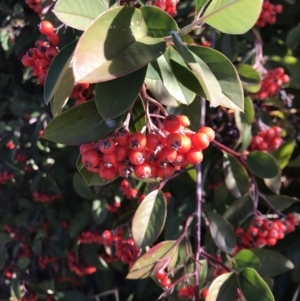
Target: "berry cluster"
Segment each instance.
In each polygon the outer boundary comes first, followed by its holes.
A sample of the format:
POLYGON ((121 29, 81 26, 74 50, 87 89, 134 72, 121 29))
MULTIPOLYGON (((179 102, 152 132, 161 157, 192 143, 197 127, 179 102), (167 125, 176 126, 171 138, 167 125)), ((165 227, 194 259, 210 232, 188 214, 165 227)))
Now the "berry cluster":
POLYGON ((49 195, 42 193, 37 192, 33 192, 33 197, 36 202, 44 203, 51 202, 53 201, 61 198, 61 195, 59 194, 53 194, 49 195))
POLYGON ((178 293, 178 297, 182 299, 187 299, 191 298, 190 299, 194 297, 195 293, 195 287, 192 285, 188 285, 190 286, 184 286, 179 289, 178 293))
POLYGON ((268 24, 272 24, 271 25, 276 23, 276 19, 277 15, 278 14, 282 13, 283 8, 281 4, 274 5, 267 0, 264 0, 264 1, 261 13, 255 25, 259 27, 263 27, 268 24))
POLYGON ((167 12, 170 16, 174 17, 177 13, 177 5, 178 1, 176 0, 155 0, 154 2, 154 6, 156 6, 167 12))
POLYGON ((167 273, 163 270, 158 271, 155 275, 156 278, 160 283, 163 288, 167 290, 168 289, 171 287, 172 283, 171 279, 167 276, 167 273))
POLYGON ((96 267, 92 266, 88 266, 82 262, 79 262, 80 260, 77 261, 75 254, 72 250, 71 252, 68 253, 67 261, 68 259, 68 264, 70 271, 74 272, 76 275, 81 277, 85 275, 89 275, 95 273, 96 271, 96 267))
POLYGON ((278 149, 281 145, 283 141, 281 137, 281 128, 277 126, 268 129, 264 131, 262 129, 258 134, 258 135, 252 137, 251 144, 250 143, 251 150, 270 151, 274 151, 278 149))
POLYGON ((56 262, 59 261, 59 258, 47 256, 39 256, 38 261, 39 265, 41 269, 45 269, 47 266, 48 265, 56 262))
POLYGON ((119 129, 113 136, 101 140, 95 143, 81 145, 80 150, 82 157, 82 164, 91 172, 98 173, 100 177, 105 181, 109 181, 114 180, 117 176, 128 177, 134 174, 138 179, 155 178, 159 178, 164 179, 172 176, 175 171, 185 168, 188 164, 194 165, 200 163, 203 159, 203 155, 202 150, 206 149, 214 139, 215 135, 214 131, 208 127, 201 128, 195 133, 185 129, 189 124, 188 118, 183 115, 179 116, 169 115, 163 120, 163 132, 159 134, 154 133, 144 134, 139 132, 129 133, 129 131, 123 128, 119 129))
POLYGON ((23 151, 19 150, 18 150, 15 156, 15 158, 16 162, 20 163, 24 163, 28 161, 29 159, 25 153, 23 151))
POLYGON ((290 213, 284 218, 278 219, 280 218, 270 219, 266 218, 263 216, 256 216, 252 221, 247 231, 240 227, 236 228, 235 233, 238 239, 238 249, 249 248, 255 247, 256 248, 262 248, 265 246, 274 246, 279 239, 283 239, 285 235, 294 231, 296 226, 299 224, 299 220, 294 214, 290 213))
POLYGON ((31 251, 29 245, 26 243, 22 243, 20 246, 17 256, 18 258, 29 257, 30 257, 31 253, 31 251))
POLYGON ((94 243, 99 244, 103 244, 102 234, 96 233, 97 232, 88 231, 84 231, 83 233, 82 231, 78 239, 78 243, 83 244, 92 244, 94 243))
POLYGON ((37 301, 39 299, 38 296, 31 293, 29 293, 24 296, 19 299, 21 300, 12 300, 15 301, 37 301))
POLYGON ((69 98, 73 98, 77 100, 76 101, 75 105, 78 105, 82 103, 86 102, 86 100, 90 99, 92 95, 91 90, 88 88, 90 87, 89 83, 83 83, 75 85, 75 86, 69 97, 69 98))
POLYGON ((263 100, 267 98, 267 97, 271 97, 275 96, 281 91, 282 87, 282 85, 286 84, 290 79, 290 77, 286 74, 285 73, 284 69, 280 67, 274 69, 268 70, 262 81, 261 85, 261 89, 255 94, 253 95, 259 100, 263 100))
POLYGON ((60 38, 58 34, 54 33, 54 28, 52 24, 48 21, 42 21, 39 26, 39 31, 47 37, 47 41, 41 40, 37 40, 35 44, 35 48, 30 48, 27 52, 22 58, 22 64, 26 67, 30 67, 32 76, 37 77, 37 83, 43 86, 47 75, 48 69, 53 59, 58 53, 59 51, 57 47, 60 41, 60 38))
POLYGON ((25 0, 25 3, 35 12, 39 15, 41 16, 42 12, 42 1, 40 0, 25 0))
POLYGON ((135 199, 139 198, 139 193, 137 189, 133 188, 129 182, 130 181, 128 181, 124 179, 121 183, 120 188, 121 193, 128 199, 135 199))

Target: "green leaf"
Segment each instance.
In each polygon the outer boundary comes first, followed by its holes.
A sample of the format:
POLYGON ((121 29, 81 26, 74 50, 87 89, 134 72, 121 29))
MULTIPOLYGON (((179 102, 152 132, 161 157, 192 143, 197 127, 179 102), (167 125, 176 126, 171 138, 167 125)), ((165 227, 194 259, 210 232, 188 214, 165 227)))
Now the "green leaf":
POLYGON ((225 301, 234 300, 236 296, 237 290, 237 278, 235 274, 236 273, 231 272, 230 273, 226 273, 219 276, 212 282, 209 288, 208 293, 205 299, 205 301, 225 301))
POLYGON ((220 42, 221 52, 232 62, 236 60, 239 53, 239 45, 237 37, 235 35, 231 35, 223 34, 220 42))
POLYGON ((189 105, 194 99, 195 98, 195 94, 191 91, 183 86, 177 79, 174 75, 170 67, 170 63, 169 62, 172 51, 173 48, 169 47, 166 51, 164 55, 160 56, 157 60, 157 62, 161 76, 163 82, 166 89, 171 96, 179 102, 183 104, 189 105))
POLYGON ((148 194, 139 206, 133 218, 132 223, 132 228, 131 230, 133 238, 136 244, 141 248, 151 245, 158 237, 162 231, 166 220, 167 206, 165 198, 163 193, 159 190, 155 190, 148 194))
POLYGON ((266 195, 266 197, 269 201, 277 210, 282 211, 288 208, 292 205, 300 202, 300 200, 298 199, 283 195, 266 195))
POLYGON ((257 270, 259 269, 261 265, 259 260, 256 256, 251 250, 243 249, 236 254, 234 258, 234 268, 239 271, 243 270, 245 268, 249 267, 254 269, 257 270))
POLYGON ((115 179, 111 181, 105 181, 101 178, 100 177, 98 173, 94 173, 87 170, 82 163, 81 156, 80 156, 77 161, 76 166, 78 171, 85 181, 88 186, 100 186, 108 184, 114 181, 115 179))
POLYGON ((255 93, 259 91, 261 86, 261 79, 259 74, 256 70, 255 71, 251 65, 244 64, 240 64, 236 67, 240 77, 243 87, 246 91, 251 93, 255 93))
POLYGON ((150 249, 149 251, 144 254, 134 263, 129 272, 126 278, 129 279, 140 279, 147 278, 153 276, 160 270, 163 265, 167 266, 174 254, 178 253, 178 248, 176 245, 176 241, 163 241, 150 249))
POLYGON ((266 283, 265 282, 254 269, 250 268, 245 268, 245 269, 241 271, 238 277, 239 285, 240 288, 243 294, 247 301, 258 301, 256 300, 265 301, 275 301, 275 300, 270 289, 266 283))
POLYGON ((92 207, 92 213, 94 221, 99 225, 100 224, 102 224, 107 216, 108 212, 106 207, 106 203, 104 200, 100 200, 96 199, 98 200, 93 200, 92 207))
POLYGON ((109 81, 103 82, 96 84, 95 93, 95 100, 98 111, 104 120, 109 119, 115 118, 125 113, 134 103, 144 82, 145 77, 147 69, 147 66, 129 74, 109 81))
POLYGON ((215 242, 216 246, 224 252, 230 254, 232 254, 236 246, 236 237, 232 228, 230 224, 220 215, 216 213, 212 212, 207 212, 207 216, 209 223, 209 227, 212 238, 215 242))
POLYGON ((85 183, 83 179, 78 173, 74 173, 73 178, 73 187, 76 193, 81 197, 85 199, 94 199, 94 197, 95 197, 93 193, 86 183, 85 183))
POLYGON ((194 46, 192 45, 187 47, 199 58, 205 62, 211 71, 214 75, 221 87, 222 91, 222 96, 221 100, 220 105, 234 110, 243 111, 244 109, 244 97, 242 85, 237 72, 234 66, 231 62, 226 56, 219 52, 215 50, 208 47, 194 46))
POLYGON ((294 52, 295 52, 300 48, 298 48, 300 45, 300 27, 298 24, 297 26, 289 30, 289 31, 286 38, 286 46, 294 52))
POLYGON ((148 34, 153 37, 157 38, 158 37, 164 37, 169 35, 171 31, 172 30, 173 30, 177 31, 178 29, 177 23, 175 21, 169 14, 155 6, 144 6, 140 8, 140 9, 148 29, 148 34))
POLYGON ((278 173, 275 177, 266 179, 265 177, 264 181, 265 185, 273 192, 279 195, 282 184, 281 177, 282 179, 282 172, 280 169, 278 173))
POLYGON ((21 298, 21 293, 20 280, 20 276, 18 271, 12 278, 10 288, 11 293, 11 297, 17 300, 20 300, 21 298))
POLYGON ((129 127, 131 132, 140 132, 143 128, 145 126, 146 120, 145 113, 145 109, 144 104, 142 100, 139 95, 134 105, 131 113, 131 117, 129 127))
POLYGON ((277 251, 262 249, 253 249, 252 251, 259 260, 260 260, 261 266, 258 272, 263 277, 273 277, 293 269, 294 267, 293 263, 287 258, 278 252, 277 251))
POLYGON ((42 254, 43 248, 41 240, 39 236, 37 235, 36 235, 32 243, 32 249, 35 254, 39 256, 42 254))
POLYGON ((123 115, 115 119, 103 120, 97 110, 94 99, 92 100, 69 109, 50 121, 43 133, 42 138, 58 143, 69 145, 79 145, 87 143, 95 142, 107 136, 117 128, 123 119, 123 115))
POLYGON ((249 188, 249 182, 248 175, 245 169, 241 164, 236 158, 229 154, 224 153, 223 160, 223 166, 225 178, 225 183, 227 188, 232 195, 237 198, 242 196, 243 195, 248 192, 249 188))
MULTIPOLYGON (((240 134, 239 141, 238 139, 237 146, 240 142, 241 144, 241 149, 242 151, 246 150, 249 146, 251 142, 252 134, 252 127, 248 122, 246 119, 248 114, 245 110, 245 113, 237 111, 234 112, 235 121, 236 125, 239 130, 240 134)), ((249 105, 247 96, 245 99, 245 109, 249 105)))
POLYGON ((69 26, 80 30, 84 30, 102 13, 108 9, 108 1, 100 0, 91 0, 87 1, 83 0, 59 0, 52 11, 60 21, 69 26))
POLYGON ((246 163, 251 172, 253 172, 257 177, 264 178, 272 178, 276 176, 278 174, 279 170, 276 160, 272 156, 267 153, 259 151, 252 151, 247 157, 246 163))
POLYGON ((97 268, 98 270, 102 270, 107 271, 108 268, 103 261, 96 250, 95 245, 89 245, 87 244, 82 246, 82 251, 84 260, 89 266, 93 266, 97 268))
POLYGON ((289 162, 288 167, 300 167, 300 156, 297 157, 291 161, 289 162))
POLYGON ((233 34, 242 34, 246 32, 254 26, 260 14, 262 7, 263 0, 212 0, 206 10, 202 18, 201 19, 208 24, 218 30, 224 33, 233 34))
POLYGON ((253 123, 255 116, 255 112, 252 99, 249 97, 245 97, 244 100, 244 113, 241 113, 241 119, 246 122, 250 125, 253 123))
POLYGON ((205 98, 206 98, 206 96, 198 80, 194 74, 190 69, 183 59, 181 55, 172 47, 169 47, 168 50, 170 54, 169 58, 169 62, 171 66, 173 72, 175 76, 181 84, 190 90, 199 95, 205 98))
POLYGON ((228 221, 235 227, 237 227, 241 221, 253 211, 253 204, 252 200, 248 194, 246 194, 240 198, 235 201, 234 202, 226 211, 223 215, 224 218, 228 221))
POLYGON ((44 87, 44 101, 47 105, 51 100, 51 105, 52 113, 54 117, 58 115, 62 112, 63 108, 67 101, 69 96, 73 89, 74 85, 74 81, 73 72, 71 66, 71 59, 77 43, 77 40, 63 47, 61 50, 55 57, 50 65, 44 87))
POLYGON ((292 139, 290 139, 282 144, 276 151, 272 152, 272 154, 277 161, 280 168, 280 169, 284 169, 289 163, 291 157, 294 151, 295 145, 295 141, 292 139))
POLYGON ((91 219, 91 211, 89 210, 85 210, 81 212, 74 216, 70 223, 69 229, 70 235, 73 238, 75 238, 89 223, 91 219))
POLYGON ((167 90, 164 84, 161 79, 156 80, 148 78, 146 78, 145 82, 147 86, 147 87, 156 100, 157 98, 161 104, 171 107, 178 107, 178 103, 175 98, 171 96, 171 95, 167 90))
POLYGON ((222 95, 222 90, 220 85, 218 81, 210 69, 205 62, 190 51, 186 45, 184 45, 180 37, 176 31, 172 31, 172 36, 174 44, 177 50, 191 69, 199 82, 207 98, 210 102, 212 107, 220 106, 222 95))
POLYGON ((85 82, 95 83, 109 80, 126 75, 143 67, 164 53, 166 45, 162 38, 154 38, 148 35, 148 30, 140 10, 132 7, 118 7, 109 10, 99 16, 87 29, 80 38, 75 51, 73 63, 73 70, 76 83, 85 82))
POLYGON ((203 7, 206 2, 206 0, 196 0, 195 3, 195 13, 197 14, 203 7))

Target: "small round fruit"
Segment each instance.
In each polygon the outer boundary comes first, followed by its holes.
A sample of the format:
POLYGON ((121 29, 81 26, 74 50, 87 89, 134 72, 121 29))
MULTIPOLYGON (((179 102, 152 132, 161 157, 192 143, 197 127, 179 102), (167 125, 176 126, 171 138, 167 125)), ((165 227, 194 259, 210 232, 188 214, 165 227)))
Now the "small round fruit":
POLYGON ((180 119, 175 115, 170 115, 166 116, 163 122, 164 129, 170 133, 175 132, 180 129, 181 124, 180 119))
POLYGON ((198 133, 204 133, 208 136, 209 140, 209 142, 212 142, 215 138, 215 132, 212 128, 208 127, 204 127, 200 128, 197 132, 198 133))
POLYGON ((193 147, 198 150, 202 150, 206 149, 209 145, 209 138, 207 134, 200 132, 198 134, 198 132, 192 136, 191 139, 193 147))
POLYGON ((54 28, 51 22, 45 20, 43 21, 39 24, 39 30, 41 34, 48 36, 52 34, 53 34, 54 28))

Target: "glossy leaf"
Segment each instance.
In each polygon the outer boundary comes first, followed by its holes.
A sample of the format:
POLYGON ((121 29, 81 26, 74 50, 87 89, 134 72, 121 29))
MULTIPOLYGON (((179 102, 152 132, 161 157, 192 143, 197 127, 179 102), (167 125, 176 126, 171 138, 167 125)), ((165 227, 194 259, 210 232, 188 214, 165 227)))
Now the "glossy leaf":
POLYGON ((85 199, 92 199, 95 197, 93 193, 89 187, 87 185, 83 179, 78 173, 74 173, 73 178, 73 187, 77 194, 81 197, 85 199))
POLYGON ((225 178, 225 183, 227 188, 231 193, 233 196, 237 198, 242 196, 243 195, 248 192, 249 188, 249 182, 248 175, 245 169, 241 164, 236 158, 229 154, 224 154, 223 159, 223 166, 225 178))
POLYGON ((261 266, 260 261, 256 256, 251 250, 244 249, 242 250, 241 250, 235 255, 234 260, 234 268, 239 271, 243 270, 243 269, 248 267, 258 270, 260 267, 261 266))
POLYGON ((289 30, 289 31, 286 38, 286 43, 287 47, 293 51, 294 52, 296 52, 300 45, 300 27, 298 24, 297 26, 289 30))
POLYGON ((102 13, 108 9, 108 1, 100 0, 91 0, 87 1, 83 0, 59 0, 54 7, 53 12, 60 21, 65 24, 69 26, 80 30, 84 30, 102 13))
POLYGON ((195 13, 197 14, 200 10, 201 9, 202 9, 206 1, 207 0, 196 0, 195 3, 195 13))
POLYGON ((147 66, 129 74, 109 81, 97 83, 95 89, 95 100, 98 111, 104 120, 109 119, 115 118, 123 114, 133 105, 144 82, 145 77, 147 69, 147 66))
POLYGON ((74 56, 73 65, 73 70, 76 83, 83 82, 95 83, 109 80, 126 75, 143 67, 164 53, 166 45, 162 38, 154 38, 148 35, 148 30, 140 10, 132 7, 117 7, 109 10, 99 16, 87 29, 81 37, 77 45, 74 56))
POLYGON ((253 27, 257 20, 260 14, 262 7, 263 0, 212 0, 205 11, 202 20, 219 31, 230 34, 242 34, 246 32, 253 27))
POLYGON ((252 200, 248 194, 246 194, 240 198, 235 201, 234 202, 225 212, 222 216, 227 220, 235 227, 237 227, 242 220, 252 212, 253 208, 253 204, 252 200))
POLYGON ((164 55, 161 56, 157 59, 157 63, 159 68, 159 72, 160 74, 165 87, 169 94, 177 101, 183 104, 189 105, 194 99, 195 98, 195 94, 191 91, 183 86, 177 79, 174 75, 170 67, 170 63, 169 62, 172 50, 171 49, 173 48, 169 47, 166 51, 164 55))
POLYGON ((177 31, 178 29, 177 23, 175 21, 170 15, 161 9, 155 6, 144 6, 140 8, 140 9, 148 29, 148 34, 153 37, 164 37, 170 35, 171 30, 173 30, 177 31))
POLYGON ((246 122, 250 125, 253 123, 255 116, 255 112, 252 99, 249 97, 245 97, 244 100, 244 113, 241 113, 241 119, 246 122))
POLYGON ((295 141, 292 139, 285 142, 275 151, 272 154, 277 161, 280 168, 280 169, 284 169, 289 163, 291 157, 294 151, 295 145, 295 141))
POLYGON ((237 72, 234 66, 231 62, 226 56, 219 52, 215 50, 208 47, 194 46, 188 46, 188 48, 199 58, 205 62, 211 71, 214 75, 221 87, 222 93, 222 97, 220 101, 220 105, 234 110, 243 111, 244 109, 244 96, 243 92, 242 85, 237 72))
POLYGON ((129 127, 131 132, 140 132, 145 125, 146 121, 145 114, 145 109, 144 104, 140 97, 138 97, 134 105, 131 113, 131 117, 129 127))
POLYGON ((101 178, 100 177, 98 173, 94 173, 87 170, 83 165, 81 160, 81 156, 80 156, 77 161, 76 166, 78 171, 85 181, 88 186, 100 186, 108 184, 114 181, 115 179, 111 181, 105 181, 101 178))
POLYGON ((283 195, 266 195, 266 197, 269 201, 277 210, 282 211, 288 208, 292 205, 300 202, 300 200, 298 199, 283 195))
POLYGON ((193 54, 183 42, 177 32, 172 31, 172 36, 174 44, 176 49, 191 69, 199 82, 207 98, 210 102, 212 107, 220 106, 222 95, 222 90, 220 85, 218 81, 210 69, 204 61, 200 58, 193 54))
POLYGON ((44 101, 47 105, 52 99, 52 112, 54 117, 60 114, 74 86, 74 80, 72 71, 71 64, 72 55, 76 47, 77 41, 75 41, 63 47, 60 51, 54 58, 48 70, 47 76, 44 87, 44 101), (54 95, 55 99, 53 100, 54 95))
POLYGON ((259 91, 261 86, 261 79, 259 73, 255 70, 254 70, 252 66, 245 64, 240 64, 236 67, 238 72, 244 89, 249 92, 251 93, 255 93, 259 91))
POLYGON ((167 90, 161 79, 156 80, 148 78, 146 78, 145 82, 147 86, 147 87, 151 93, 155 98, 156 99, 158 99, 161 104, 171 107, 178 107, 179 104, 178 103, 175 98, 171 96, 171 95, 167 90))
POLYGON ((273 192, 279 195, 282 184, 281 177, 282 179, 282 172, 280 169, 278 173, 275 177, 271 178, 264 179, 264 182, 267 187, 273 192))
POLYGON ((12 239, 9 234, 5 233, 0 233, 0 244, 1 246, 5 246, 8 242, 12 241, 12 239))
POLYGON ((252 251, 260 261, 261 265, 260 269, 259 270, 259 274, 264 277, 273 277, 293 269, 294 267, 293 263, 287 258, 278 252, 277 251, 261 249, 253 249, 252 251))
POLYGON ((278 173, 279 169, 276 161, 272 156, 267 153, 259 151, 252 151, 247 157, 246 164, 247 162, 247 166, 250 170, 252 172, 257 176, 261 178, 271 178, 275 177, 278 173))
POLYGON ((209 227, 212 238, 218 248, 220 249, 224 252, 230 254, 232 254, 236 246, 236 237, 232 228, 230 224, 220 215, 216 213, 212 212, 207 212, 207 216, 209 223, 209 227))
POLYGON ((133 265, 130 270, 126 278, 129 279, 138 279, 147 278, 153 276, 157 273, 160 268, 162 263, 163 265, 167 265, 173 255, 177 253, 178 255, 178 247, 176 247, 176 241, 163 241, 153 247, 147 252, 140 257, 133 265))
POLYGON ((238 287, 236 275, 232 272, 228 273, 226 273, 219 276, 212 282, 209 288, 208 293, 205 299, 205 301, 221 301, 234 300, 236 295, 237 289, 238 287))
POLYGON ((86 210, 79 213, 71 220, 69 228, 70 235, 73 239, 75 237, 87 226, 91 219, 91 214, 90 210, 86 210))
POLYGON ((221 51, 230 61, 234 62, 236 59, 239 53, 239 45, 238 41, 237 36, 233 35, 223 34, 221 39, 220 44, 221 51))
POLYGON ((167 207, 166 200, 162 192, 158 190, 154 190, 148 194, 139 206, 133 218, 132 223, 132 235, 135 242, 140 248, 143 248, 150 245, 154 243, 157 238, 162 231, 166 220, 167 207))
POLYGON ((99 225, 102 224, 107 216, 108 213, 106 201, 102 200, 96 199, 92 201, 92 213, 94 221, 99 225))
POLYGON ((97 110, 94 99, 77 106, 71 108, 55 118, 48 124, 41 137, 42 138, 58 143, 70 145, 79 145, 87 143, 95 142, 105 137, 118 127, 124 117, 122 116, 115 119, 103 120, 97 110))
POLYGON ((241 271, 238 277, 239 285, 240 288, 243 294, 247 301, 258 301, 256 300, 265 301, 275 301, 275 300, 269 287, 268 286, 255 270, 251 268, 245 268, 245 269, 241 271))

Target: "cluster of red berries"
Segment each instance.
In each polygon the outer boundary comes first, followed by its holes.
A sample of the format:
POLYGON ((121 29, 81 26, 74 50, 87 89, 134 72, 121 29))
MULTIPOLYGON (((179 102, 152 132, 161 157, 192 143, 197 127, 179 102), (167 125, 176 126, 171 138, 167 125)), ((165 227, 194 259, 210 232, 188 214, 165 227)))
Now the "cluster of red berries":
POLYGON ((78 239, 78 243, 83 244, 92 244, 94 243, 99 244, 103 244, 103 241, 102 234, 96 233, 97 232, 88 231, 84 231, 83 233, 82 231, 78 239))
POLYGON ((247 231, 240 227, 236 228, 235 233, 238 239, 238 246, 237 251, 244 248, 262 248, 265 246, 274 246, 279 239, 283 239, 285 235, 294 231, 296 226, 299 225, 299 221, 298 217, 291 213, 284 218, 278 219, 280 218, 269 219, 262 216, 256 216, 252 221, 247 231))
POLYGON ((285 73, 284 69, 280 67, 279 67, 272 69, 267 71, 267 72, 262 81, 261 85, 261 89, 256 93, 253 95, 259 100, 263 100, 267 98, 268 97, 273 97, 277 95, 280 91, 282 89, 282 85, 286 84, 290 79, 290 77, 286 74, 285 73))
POLYGON ((128 199, 135 199, 139 198, 139 193, 137 189, 133 188, 129 182, 130 181, 128 181, 124 179, 121 183, 120 188, 121 193, 128 199))
POLYGON ((19 299, 20 300, 12 299, 12 301, 36 301, 40 298, 38 296, 31 293, 29 293, 27 294, 19 299))
POLYGON ((20 163, 24 163, 28 161, 29 159, 25 153, 23 151, 19 150, 18 150, 16 154, 14 160, 15 158, 16 162, 20 163))
POLYGON ((58 34, 54 33, 54 28, 52 24, 48 21, 42 21, 39 26, 39 31, 47 37, 47 41, 41 40, 37 40, 35 44, 35 48, 30 48, 27 52, 22 58, 22 64, 26 67, 30 67, 32 76, 37 77, 37 84, 43 85, 45 81, 48 71, 48 69, 53 59, 58 53, 59 51, 57 47, 60 41, 60 38, 58 34))
POLYGON ((88 83, 87 83, 76 84, 69 97, 69 98, 73 98, 77 100, 76 101, 75 105, 78 105, 85 102, 92 97, 92 93, 90 89, 89 90, 90 84, 88 83))
POLYGON ((9 181, 14 178, 14 174, 13 174, 6 170, 0 165, 0 185, 4 185, 9 181))
POLYGON ((158 271, 155 275, 155 277, 159 282, 163 288, 163 289, 167 290, 168 289, 172 286, 172 282, 170 278, 168 277, 166 272, 163 270, 158 271))
POLYGON ((39 265, 41 269, 45 269, 47 266, 48 265, 56 262, 59 261, 59 258, 47 256, 39 256, 38 261, 39 265))
POLYGON ((86 275, 90 275, 96 272, 96 267, 92 266, 88 266, 84 263, 83 262, 79 262, 80 260, 77 261, 75 254, 72 250, 71 252, 69 252, 67 257, 69 269, 78 276, 82 277, 82 276, 86 275))
POLYGON ((282 13, 283 7, 281 4, 274 5, 267 0, 264 0, 264 1, 261 13, 255 25, 259 27, 263 27, 268 24, 272 24, 271 25, 276 23, 276 19, 277 15, 278 14, 282 13))
POLYGON ((41 16, 42 12, 42 0, 25 0, 25 3, 35 12, 41 16))
POLYGON ((272 127, 266 130, 261 130, 258 134, 258 135, 252 137, 250 146, 251 150, 270 151, 274 151, 278 149, 281 145, 283 141, 281 137, 281 128, 277 126, 272 127))
POLYGON ((18 258, 29 257, 30 257, 31 253, 31 251, 29 245, 26 243, 22 243, 20 246, 17 256, 18 258))
POLYGON ((174 0, 155 0, 154 2, 154 6, 158 7, 167 12, 170 16, 174 17, 177 13, 177 3, 180 1, 174 0))
POLYGON ((164 179, 172 176, 175 171, 185 168, 188 164, 194 165, 200 163, 203 159, 203 155, 202 150, 206 149, 215 137, 215 133, 210 127, 202 127, 195 133, 185 129, 189 124, 189 120, 187 116, 168 115, 163 122, 164 131, 160 134, 150 133, 146 135, 139 132, 129 133, 129 131, 123 128, 120 129, 111 137, 103 139, 95 143, 81 145, 80 150, 83 165, 91 172, 98 173, 100 177, 105 181, 109 181, 114 180, 117 176, 128 177, 134 174, 138 179, 155 178, 159 178, 164 179))
POLYGON ((47 195, 43 193, 35 192, 33 192, 33 196, 35 201, 37 202, 44 203, 51 202, 61 198, 61 195, 59 194, 55 194, 47 195))
POLYGON ((11 150, 15 148, 15 145, 13 141, 8 141, 5 145, 5 147, 11 150))
POLYGON ((184 286, 179 289, 178 293, 178 297, 182 299, 192 299, 195 295, 195 287, 192 285, 188 285, 190 286, 184 286))

